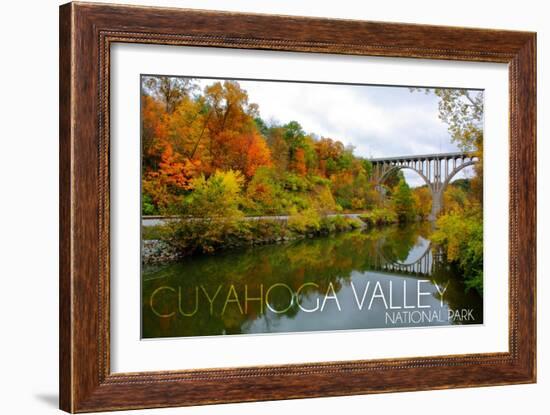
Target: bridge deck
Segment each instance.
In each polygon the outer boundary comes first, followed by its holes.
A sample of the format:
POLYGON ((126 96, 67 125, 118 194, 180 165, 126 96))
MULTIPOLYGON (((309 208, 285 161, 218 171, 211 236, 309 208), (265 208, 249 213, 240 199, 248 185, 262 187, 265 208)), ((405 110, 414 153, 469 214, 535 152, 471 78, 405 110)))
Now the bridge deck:
POLYGON ((474 157, 476 152, 449 152, 447 153, 438 153, 418 155, 399 156, 389 157, 374 158, 368 159, 373 163, 383 162, 400 161, 424 160, 427 159, 449 159, 465 157, 474 157))

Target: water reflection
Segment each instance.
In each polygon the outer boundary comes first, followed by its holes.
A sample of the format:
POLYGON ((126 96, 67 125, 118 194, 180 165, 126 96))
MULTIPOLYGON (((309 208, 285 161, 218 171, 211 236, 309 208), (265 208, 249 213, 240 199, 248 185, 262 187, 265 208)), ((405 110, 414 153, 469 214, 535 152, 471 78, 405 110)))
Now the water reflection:
POLYGON ((142 284, 142 334, 144 338, 256 333, 273 333, 305 331, 380 328, 482 323, 482 300, 475 291, 467 292, 457 272, 430 241, 431 228, 430 224, 414 224, 403 227, 393 226, 283 244, 257 247, 209 256, 197 256, 175 264, 144 268, 142 284))

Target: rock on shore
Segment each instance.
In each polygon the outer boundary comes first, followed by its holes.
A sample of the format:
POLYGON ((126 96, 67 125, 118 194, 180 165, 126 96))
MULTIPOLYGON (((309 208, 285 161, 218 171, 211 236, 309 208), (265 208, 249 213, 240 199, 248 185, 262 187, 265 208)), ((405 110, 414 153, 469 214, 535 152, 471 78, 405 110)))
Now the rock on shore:
POLYGON ((176 249, 166 242, 158 239, 152 240, 143 240, 142 251, 142 263, 147 264, 155 264, 176 261, 182 257, 182 256, 176 249))

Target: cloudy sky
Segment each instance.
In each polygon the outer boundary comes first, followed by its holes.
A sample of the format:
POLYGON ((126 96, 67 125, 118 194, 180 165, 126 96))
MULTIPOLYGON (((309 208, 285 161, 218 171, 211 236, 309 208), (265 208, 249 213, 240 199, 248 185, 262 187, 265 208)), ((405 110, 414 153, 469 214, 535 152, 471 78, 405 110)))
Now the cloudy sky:
MULTIPOLYGON (((250 81, 238 80, 240 86, 248 92, 249 102, 258 104, 261 117, 268 122, 286 123, 293 120, 298 121, 307 133, 314 133, 318 136, 332 138, 354 146, 356 155, 370 158, 458 151, 457 146, 452 143, 446 125, 438 117, 438 98, 432 93, 426 94, 422 91, 411 92, 408 87, 327 84, 268 81, 250 81)), ((405 175, 412 186, 420 183, 416 174, 410 172, 405 175)), ((203 79, 198 81, 201 88, 215 81, 211 79, 203 79)))

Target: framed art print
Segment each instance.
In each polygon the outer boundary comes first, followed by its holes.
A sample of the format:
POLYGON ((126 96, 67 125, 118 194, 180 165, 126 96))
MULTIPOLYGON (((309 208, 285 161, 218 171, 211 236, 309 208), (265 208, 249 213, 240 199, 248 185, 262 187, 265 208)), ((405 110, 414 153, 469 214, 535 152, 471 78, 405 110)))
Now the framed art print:
POLYGON ((535 41, 534 33, 142 7, 71 3, 60 8, 60 379, 60 407, 68 412, 80 412, 524 383, 535 382, 535 220, 535 41))

